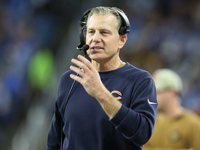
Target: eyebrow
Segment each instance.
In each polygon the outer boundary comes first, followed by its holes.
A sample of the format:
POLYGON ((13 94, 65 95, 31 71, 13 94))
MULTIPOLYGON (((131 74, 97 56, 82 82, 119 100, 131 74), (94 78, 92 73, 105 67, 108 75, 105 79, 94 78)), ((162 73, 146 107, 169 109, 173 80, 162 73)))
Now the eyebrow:
MULTIPOLYGON (((100 28, 102 29, 98 29, 96 30, 102 31, 106 31, 111 32, 110 30, 105 28, 100 28)), ((91 28, 86 29, 89 31, 90 30, 95 30, 97 29, 91 28)))

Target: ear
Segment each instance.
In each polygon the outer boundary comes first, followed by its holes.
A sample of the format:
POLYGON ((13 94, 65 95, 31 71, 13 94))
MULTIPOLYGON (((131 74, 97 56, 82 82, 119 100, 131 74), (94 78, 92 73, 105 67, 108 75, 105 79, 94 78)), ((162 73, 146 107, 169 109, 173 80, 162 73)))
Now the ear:
POLYGON ((120 35, 119 49, 120 49, 124 46, 126 42, 128 37, 127 36, 125 33, 124 35, 120 35))

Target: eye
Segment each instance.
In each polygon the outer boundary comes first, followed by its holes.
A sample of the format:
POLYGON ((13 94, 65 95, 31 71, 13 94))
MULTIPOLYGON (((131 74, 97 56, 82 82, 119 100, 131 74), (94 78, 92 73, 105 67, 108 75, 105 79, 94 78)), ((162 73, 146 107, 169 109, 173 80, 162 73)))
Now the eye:
POLYGON ((106 35, 110 33, 106 31, 102 31, 101 33, 102 35, 106 35))
POLYGON ((89 30, 88 32, 89 34, 93 34, 95 32, 93 30, 89 30))

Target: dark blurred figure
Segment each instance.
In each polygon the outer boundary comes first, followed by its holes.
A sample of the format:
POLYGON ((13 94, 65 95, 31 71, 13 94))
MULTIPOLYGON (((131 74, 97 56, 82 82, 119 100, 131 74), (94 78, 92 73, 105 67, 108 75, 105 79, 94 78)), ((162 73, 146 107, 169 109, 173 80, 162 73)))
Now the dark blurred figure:
POLYGON ((159 69, 154 72, 153 77, 156 85, 158 104, 158 113, 157 120, 154 133, 152 137, 148 143, 144 145, 144 150, 190 150, 188 149, 199 150, 200 148, 200 143, 199 145, 200 137, 200 119, 197 114, 181 106, 181 95, 183 86, 182 85, 182 81, 178 74, 173 71, 169 69, 159 69))

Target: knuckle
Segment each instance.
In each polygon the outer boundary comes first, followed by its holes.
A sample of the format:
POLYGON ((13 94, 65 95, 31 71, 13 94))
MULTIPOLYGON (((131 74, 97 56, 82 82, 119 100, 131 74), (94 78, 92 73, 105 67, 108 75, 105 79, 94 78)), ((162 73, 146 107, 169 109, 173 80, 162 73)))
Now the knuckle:
POLYGON ((84 68, 86 66, 82 63, 80 66, 80 68, 84 68))

